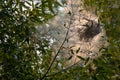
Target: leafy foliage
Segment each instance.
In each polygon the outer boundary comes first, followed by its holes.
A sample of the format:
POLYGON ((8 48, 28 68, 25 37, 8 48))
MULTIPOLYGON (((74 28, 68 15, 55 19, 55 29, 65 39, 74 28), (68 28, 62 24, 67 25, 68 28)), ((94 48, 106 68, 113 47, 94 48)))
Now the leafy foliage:
MULTIPOLYGON (((67 68, 65 68, 61 66, 62 68, 58 67, 57 64, 59 64, 60 66, 60 61, 56 61, 56 65, 51 68, 48 75, 45 75, 49 65, 50 65, 51 59, 51 52, 52 52, 49 47, 49 42, 47 39, 43 38, 39 38, 36 34, 36 30, 35 26, 38 25, 44 24, 47 20, 55 16, 57 13, 58 6, 60 6, 60 3, 55 0, 35 0, 37 1, 31 0, 0 0, 0 79, 3 80, 36 80, 40 79, 51 80, 62 80, 60 79, 67 80, 119 80, 120 78, 120 54, 119 56, 120 50, 120 25, 120 14, 119 16, 120 10, 120 1, 118 0, 84 0, 86 5, 87 9, 90 9, 99 16, 101 21, 105 24, 105 27, 109 42, 109 47, 103 51, 103 55, 99 58, 95 60, 89 65, 85 67, 81 65, 75 66, 71 66, 67 68)), ((85 59, 79 56, 79 58, 80 58, 84 60, 85 59)), ((79 52, 79 48, 76 52, 76 53, 79 52)), ((62 0, 63 2, 66 0, 62 0)), ((74 54, 72 51, 71 52, 74 54)))
POLYGON ((36 80, 40 78, 41 76, 40 69, 42 69, 43 65, 41 65, 42 59, 44 60, 43 62, 45 62, 49 63, 49 59, 44 58, 47 56, 41 56, 39 55, 46 54, 46 52, 48 56, 51 52, 48 48, 44 48, 46 47, 50 47, 48 46, 48 42, 46 39, 40 40, 36 37, 35 32, 36 31, 35 26, 37 24, 41 24, 45 23, 48 19, 52 18, 56 13, 57 11, 56 7, 58 6, 58 2, 55 0, 44 0, 40 1, 28 0, 0 0, 0 78, 3 80, 36 80), (46 62, 45 59, 47 60, 46 62))

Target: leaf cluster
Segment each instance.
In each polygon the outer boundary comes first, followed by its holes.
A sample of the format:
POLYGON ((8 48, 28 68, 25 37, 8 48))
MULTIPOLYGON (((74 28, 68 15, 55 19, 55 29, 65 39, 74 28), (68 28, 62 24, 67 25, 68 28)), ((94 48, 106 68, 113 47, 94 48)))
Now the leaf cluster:
MULTIPOLYGON (((44 23, 49 19, 53 17, 58 12, 54 9, 58 6, 59 6, 57 1, 55 0, 43 0, 39 1, 29 0, 0 0, 0 79, 3 80, 36 80, 40 78, 42 74, 39 72, 43 69, 42 60, 42 59, 44 60, 44 57, 47 61, 48 64, 50 60, 45 58, 46 56, 42 56, 42 55, 47 53, 48 54, 47 56, 50 55, 51 51, 50 51, 48 43, 49 43, 46 39, 40 40, 40 39, 36 37, 36 33, 35 32, 36 30, 35 25, 38 24, 40 25, 44 23)), ((46 61, 43 61, 44 62, 46 61)))

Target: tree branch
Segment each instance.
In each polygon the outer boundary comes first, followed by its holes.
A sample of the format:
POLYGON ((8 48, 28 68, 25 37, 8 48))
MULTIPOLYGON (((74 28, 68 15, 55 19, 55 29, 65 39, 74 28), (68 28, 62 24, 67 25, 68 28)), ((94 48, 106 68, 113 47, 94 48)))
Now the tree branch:
POLYGON ((46 77, 47 77, 47 75, 49 72, 51 68, 57 57, 60 52, 60 51, 62 48, 64 44, 67 39, 68 34, 72 23, 72 16, 74 15, 70 14, 70 19, 68 29, 65 36, 64 40, 61 45, 56 54, 51 63, 46 72, 43 76, 43 77, 39 79, 42 80, 46 77))
POLYGON ((73 67, 80 62, 77 62, 72 65, 66 68, 54 73, 50 75, 45 76, 48 77, 56 75, 69 69, 73 67))

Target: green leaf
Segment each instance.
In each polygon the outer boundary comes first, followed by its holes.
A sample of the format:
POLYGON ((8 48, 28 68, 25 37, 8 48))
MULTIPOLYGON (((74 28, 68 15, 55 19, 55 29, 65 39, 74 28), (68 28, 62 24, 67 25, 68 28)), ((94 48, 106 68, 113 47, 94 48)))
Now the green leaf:
POLYGON ((32 6, 32 4, 28 1, 24 1, 30 6, 32 6))
POLYGON ((29 7, 24 4, 23 7, 29 10, 31 8, 29 7))
POLYGON ((48 7, 51 12, 54 13, 53 9, 52 5, 53 7, 52 0, 48 0, 48 6, 50 7, 48 7))
POLYGON ((55 1, 55 5, 60 6, 62 6, 62 4, 61 4, 57 1, 55 1))

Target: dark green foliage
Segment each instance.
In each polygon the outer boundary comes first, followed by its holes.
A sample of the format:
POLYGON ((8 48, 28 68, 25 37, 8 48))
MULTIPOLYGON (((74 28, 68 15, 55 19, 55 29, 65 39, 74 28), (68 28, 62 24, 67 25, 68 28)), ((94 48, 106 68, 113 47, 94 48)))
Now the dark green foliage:
POLYGON ((44 56, 40 57, 39 55, 42 54, 45 54, 50 55, 51 51, 47 48, 46 50, 45 47, 48 47, 48 41, 44 39, 45 40, 40 40, 36 37, 35 32, 35 25, 38 24, 42 24, 48 20, 49 19, 53 17, 56 13, 53 9, 57 7, 53 6, 54 4, 59 3, 55 0, 51 0, 53 1, 47 0, 42 0, 42 5, 41 2, 33 3, 36 1, 32 0, 0 0, 0 79, 3 80, 36 80, 40 78, 41 77, 41 73, 39 73, 39 70, 42 69, 41 61, 42 57, 44 61, 48 62, 44 64, 48 64, 50 60, 51 59, 46 59, 44 56), (41 54, 37 55, 37 51, 41 54))

